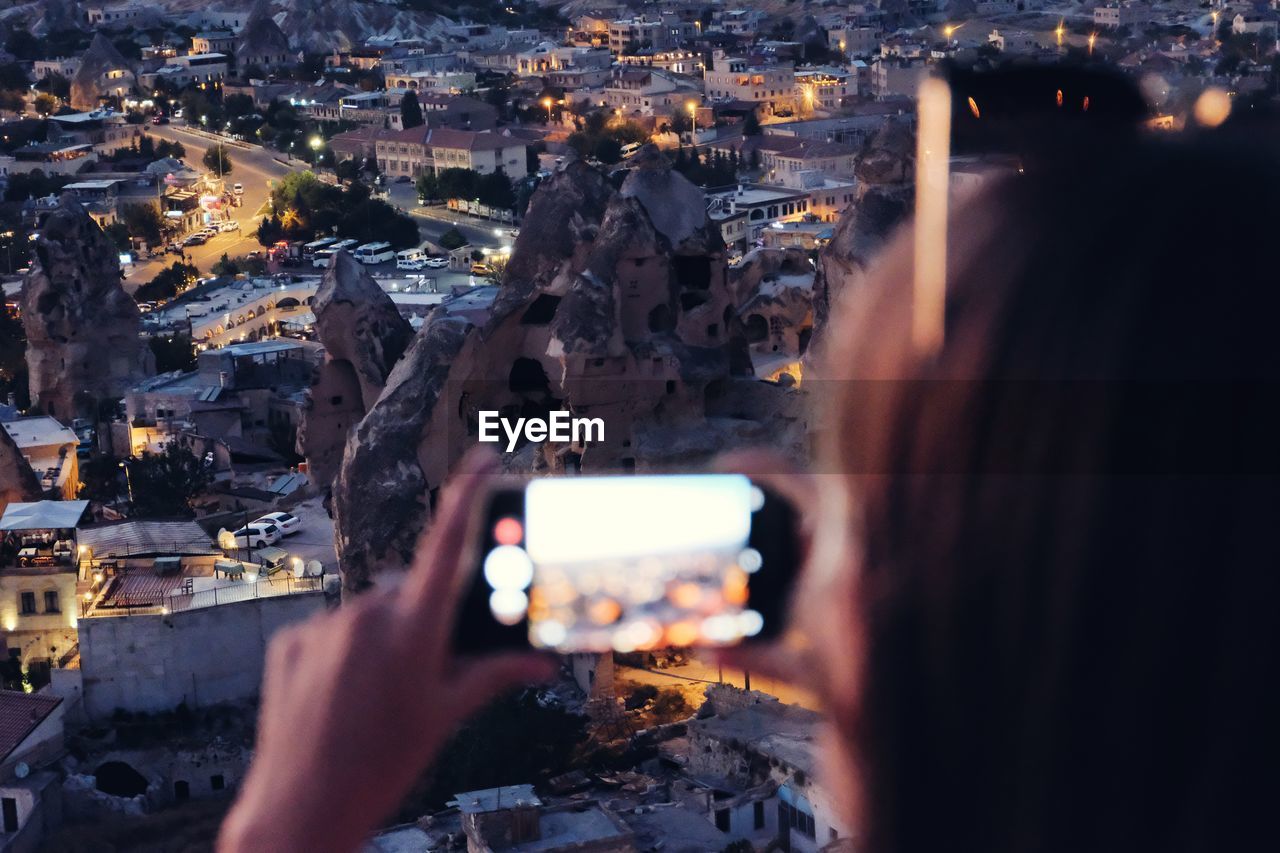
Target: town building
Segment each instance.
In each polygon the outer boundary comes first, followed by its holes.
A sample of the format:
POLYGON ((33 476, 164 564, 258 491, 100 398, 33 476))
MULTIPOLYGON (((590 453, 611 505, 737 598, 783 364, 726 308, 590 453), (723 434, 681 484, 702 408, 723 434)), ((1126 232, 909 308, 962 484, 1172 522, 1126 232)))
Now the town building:
POLYGON ((14 690, 1 690, 0 695, 0 814, 2 818, 0 843, 5 851, 24 851, 40 849, 43 838, 62 824, 62 774, 54 763, 65 754, 66 701, 49 693, 29 694, 14 690))
POLYGON ((752 64, 746 58, 729 55, 723 51, 713 53, 712 67, 703 72, 705 95, 709 100, 726 100, 752 102, 757 104, 764 115, 791 115, 796 108, 794 67, 789 64, 764 65, 752 64))
POLYGON ((802 115, 811 115, 815 112, 835 112, 841 109, 857 95, 857 81, 854 75, 843 69, 827 67, 796 70, 794 74, 796 101, 802 115))
POLYGON ((76 530, 84 521, 90 503, 86 500, 44 500, 35 502, 10 502, 0 520, 0 624, 3 629, 8 657, 20 661, 34 685, 47 684, 51 668, 75 647, 77 640, 78 589, 79 575, 76 530))
POLYGON ((233 52, 237 41, 236 34, 229 30, 211 30, 198 33, 192 37, 192 42, 189 54, 198 55, 215 53, 226 54, 233 52))
POLYGON ((80 487, 78 456, 77 451, 80 441, 75 432, 51 416, 33 416, 7 421, 0 425, 9 435, 35 473, 47 497, 70 500, 77 496, 80 487))
POLYGON ((486 174, 502 170, 511 178, 524 177, 528 172, 526 144, 522 139, 497 132, 479 132, 422 126, 401 131, 378 138, 374 144, 380 171, 392 177, 405 176, 413 177, 428 171, 438 173, 448 168, 463 168, 486 174))
POLYGON ((1093 9, 1093 21, 1096 26, 1109 28, 1132 27, 1148 23, 1154 18, 1151 8, 1144 3, 1134 2, 1121 2, 1097 6, 1093 9))

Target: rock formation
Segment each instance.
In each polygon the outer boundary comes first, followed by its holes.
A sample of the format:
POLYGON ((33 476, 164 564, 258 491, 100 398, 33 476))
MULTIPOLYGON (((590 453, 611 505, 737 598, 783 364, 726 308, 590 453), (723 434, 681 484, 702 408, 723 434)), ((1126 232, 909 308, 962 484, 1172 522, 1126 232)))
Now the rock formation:
POLYGON ((815 290, 815 335, 820 336, 833 301, 846 289, 857 285, 865 276, 868 265, 898 225, 907 219, 911 212, 914 200, 915 137, 912 127, 904 120, 891 119, 867 141, 855 170, 859 185, 854 204, 842 215, 829 244, 820 252, 815 290))
POLYGON ((290 47, 288 38, 276 23, 266 0, 258 0, 239 35, 235 51, 236 62, 241 71, 251 66, 267 69, 290 63, 296 58, 290 47))
POLYGON ((806 353, 813 332, 815 268, 804 251, 794 248, 782 249, 756 249, 748 253, 731 278, 738 300, 737 314, 742 322, 745 336, 750 347, 753 366, 758 377, 791 382, 800 378, 799 360, 806 353))
POLYGON ((559 410, 605 422, 601 442, 530 444, 504 457, 509 467, 545 473, 651 470, 696 464, 731 446, 766 442, 783 450, 802 446, 804 425, 796 413, 798 393, 753 377, 727 274, 726 251, 717 228, 707 219, 703 193, 671 169, 662 154, 650 146, 637 155, 619 191, 601 173, 583 162, 570 162, 535 193, 501 286, 469 294, 437 309, 391 373, 381 396, 351 435, 332 493, 344 592, 360 591, 382 570, 403 567, 453 463, 477 440, 479 411, 499 411, 505 418, 540 416, 559 410))
POLYGON ((6 429, 0 428, 0 515, 10 502, 22 502, 39 500, 43 494, 40 483, 30 465, 6 429))
POLYGON ((34 260, 23 287, 22 315, 26 337, 32 408, 67 421, 74 417, 96 417, 100 401, 118 398, 137 380, 154 372, 150 350, 139 336, 140 317, 137 305, 121 286, 118 250, 83 208, 69 196, 64 196, 56 209, 48 215, 35 243, 34 260))
POLYGON ((108 39, 100 31, 93 38, 82 58, 80 66, 70 82, 70 101, 73 108, 86 111, 97 108, 103 98, 118 97, 128 94, 137 86, 133 68, 108 39))
POLYGON ((376 402, 395 363, 402 357, 414 333, 389 297, 361 265, 343 251, 334 256, 312 301, 316 332, 325 349, 325 357, 314 378, 298 436, 298 450, 306 457, 312 482, 325 486, 331 482, 341 460, 348 432, 376 402))

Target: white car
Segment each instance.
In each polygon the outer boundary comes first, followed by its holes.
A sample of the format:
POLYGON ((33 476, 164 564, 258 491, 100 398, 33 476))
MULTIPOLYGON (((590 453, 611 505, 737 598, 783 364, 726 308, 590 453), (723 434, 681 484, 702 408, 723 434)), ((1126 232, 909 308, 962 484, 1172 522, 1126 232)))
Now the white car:
POLYGON ((419 271, 425 268, 427 264, 426 259, 414 259, 412 260, 398 260, 396 264, 397 269, 413 271, 419 271))
POLYGON ((242 195, 244 191, 243 185, 240 183, 234 183, 233 190, 234 194, 238 195, 242 195))
POLYGON ((273 545, 281 540, 282 534, 279 528, 271 523, 254 522, 232 533, 237 548, 259 548, 273 545))
POLYGON ((222 232, 234 232, 240 230, 240 222, 233 220, 221 222, 218 229, 222 232))
POLYGON ((448 267, 448 259, 441 257, 432 257, 425 260, 425 267, 433 269, 440 269, 448 267))
POLYGON ((254 524, 261 524, 274 525, 286 536, 299 531, 301 526, 301 519, 287 512, 273 512, 265 515, 256 520, 254 524))

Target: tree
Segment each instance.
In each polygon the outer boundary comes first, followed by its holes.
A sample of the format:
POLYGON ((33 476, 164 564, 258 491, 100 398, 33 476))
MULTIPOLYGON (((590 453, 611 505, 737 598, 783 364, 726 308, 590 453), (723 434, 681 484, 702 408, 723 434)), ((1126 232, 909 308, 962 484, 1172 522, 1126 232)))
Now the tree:
POLYGON ((58 99, 51 95, 46 93, 39 93, 35 98, 33 102, 33 106, 36 113, 40 115, 52 115, 56 113, 60 105, 58 99))
POLYGON ((175 261, 170 267, 162 270, 149 282, 139 287, 133 296, 138 302, 168 300, 192 285, 199 275, 198 269, 194 266, 175 261))
POLYGON ((194 516, 192 500, 212 483, 213 473, 202 461, 174 442, 170 442, 158 453, 145 452, 138 458, 125 463, 130 482, 134 513, 140 517, 194 516))
POLYGON ((155 143, 155 156, 158 158, 165 158, 170 157, 181 160, 186 156, 185 148, 180 142, 165 140, 162 139, 155 143))
POLYGON ((441 198, 441 194, 438 180, 433 172, 425 172, 417 178, 416 185, 417 193, 423 204, 439 200, 441 198))
POLYGON ((232 170, 232 163, 223 145, 219 144, 206 149, 202 161, 204 165, 208 170, 224 175, 230 174, 232 170))
POLYGON ((283 238, 285 232, 278 213, 273 213, 271 217, 264 217, 259 223, 256 235, 259 244, 265 247, 270 247, 283 238))
POLYGON ((126 252, 130 250, 131 246, 129 231, 126 225, 119 221, 107 225, 102 231, 112 241, 118 251, 122 252, 126 252))
POLYGON ((441 171, 437 176, 440 197, 447 199, 457 198, 466 199, 477 198, 480 175, 472 170, 458 167, 451 167, 441 171))
POLYGON ((747 114, 743 123, 743 136, 758 136, 762 134, 762 130, 759 119, 754 110, 747 114))
POLYGON ((25 331, 21 320, 7 311, 0 311, 0 399, 6 399, 10 393, 14 394, 20 407, 24 408, 29 405, 28 392, 28 370, 25 356, 26 348, 25 331))
POLYGON ((467 244, 469 242, 456 227, 452 227, 441 235, 437 242, 443 248, 450 251, 467 244))
POLYGON ((94 455, 82 463, 79 468, 80 488, 76 497, 104 504, 114 503, 119 497, 122 489, 122 472, 118 459, 110 455, 94 455))
POLYGON ((407 129, 423 125, 425 122, 419 102, 416 95, 413 91, 409 91, 403 97, 400 104, 400 109, 403 127, 407 129))
POLYGON ((234 276, 240 272, 239 266, 233 261, 229 259, 228 254, 224 252, 218 261, 211 266, 210 270, 214 275, 221 276, 234 276))
POLYGON ((512 188, 510 181, 503 170, 499 168, 495 172, 480 176, 475 190, 476 196, 482 204, 500 209, 509 210, 515 206, 515 194, 512 188))
POLYGON ((187 372, 196 369, 196 355, 193 343, 189 335, 183 334, 175 334, 171 338, 158 335, 149 339, 149 346, 154 355, 157 374, 175 371, 187 372))
POLYGON ((122 220, 127 229, 130 236, 151 246, 155 246, 161 242, 164 223, 162 216, 156 208, 148 204, 129 204, 124 207, 122 220))

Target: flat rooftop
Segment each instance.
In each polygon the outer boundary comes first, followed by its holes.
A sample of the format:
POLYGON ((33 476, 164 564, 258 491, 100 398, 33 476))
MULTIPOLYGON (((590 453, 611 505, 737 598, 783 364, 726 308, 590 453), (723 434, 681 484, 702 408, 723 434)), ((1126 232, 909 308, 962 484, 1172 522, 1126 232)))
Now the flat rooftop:
POLYGON ((52 417, 46 416, 36 416, 16 419, 2 424, 20 450, 25 450, 29 448, 57 444, 77 444, 79 440, 75 432, 52 417))

